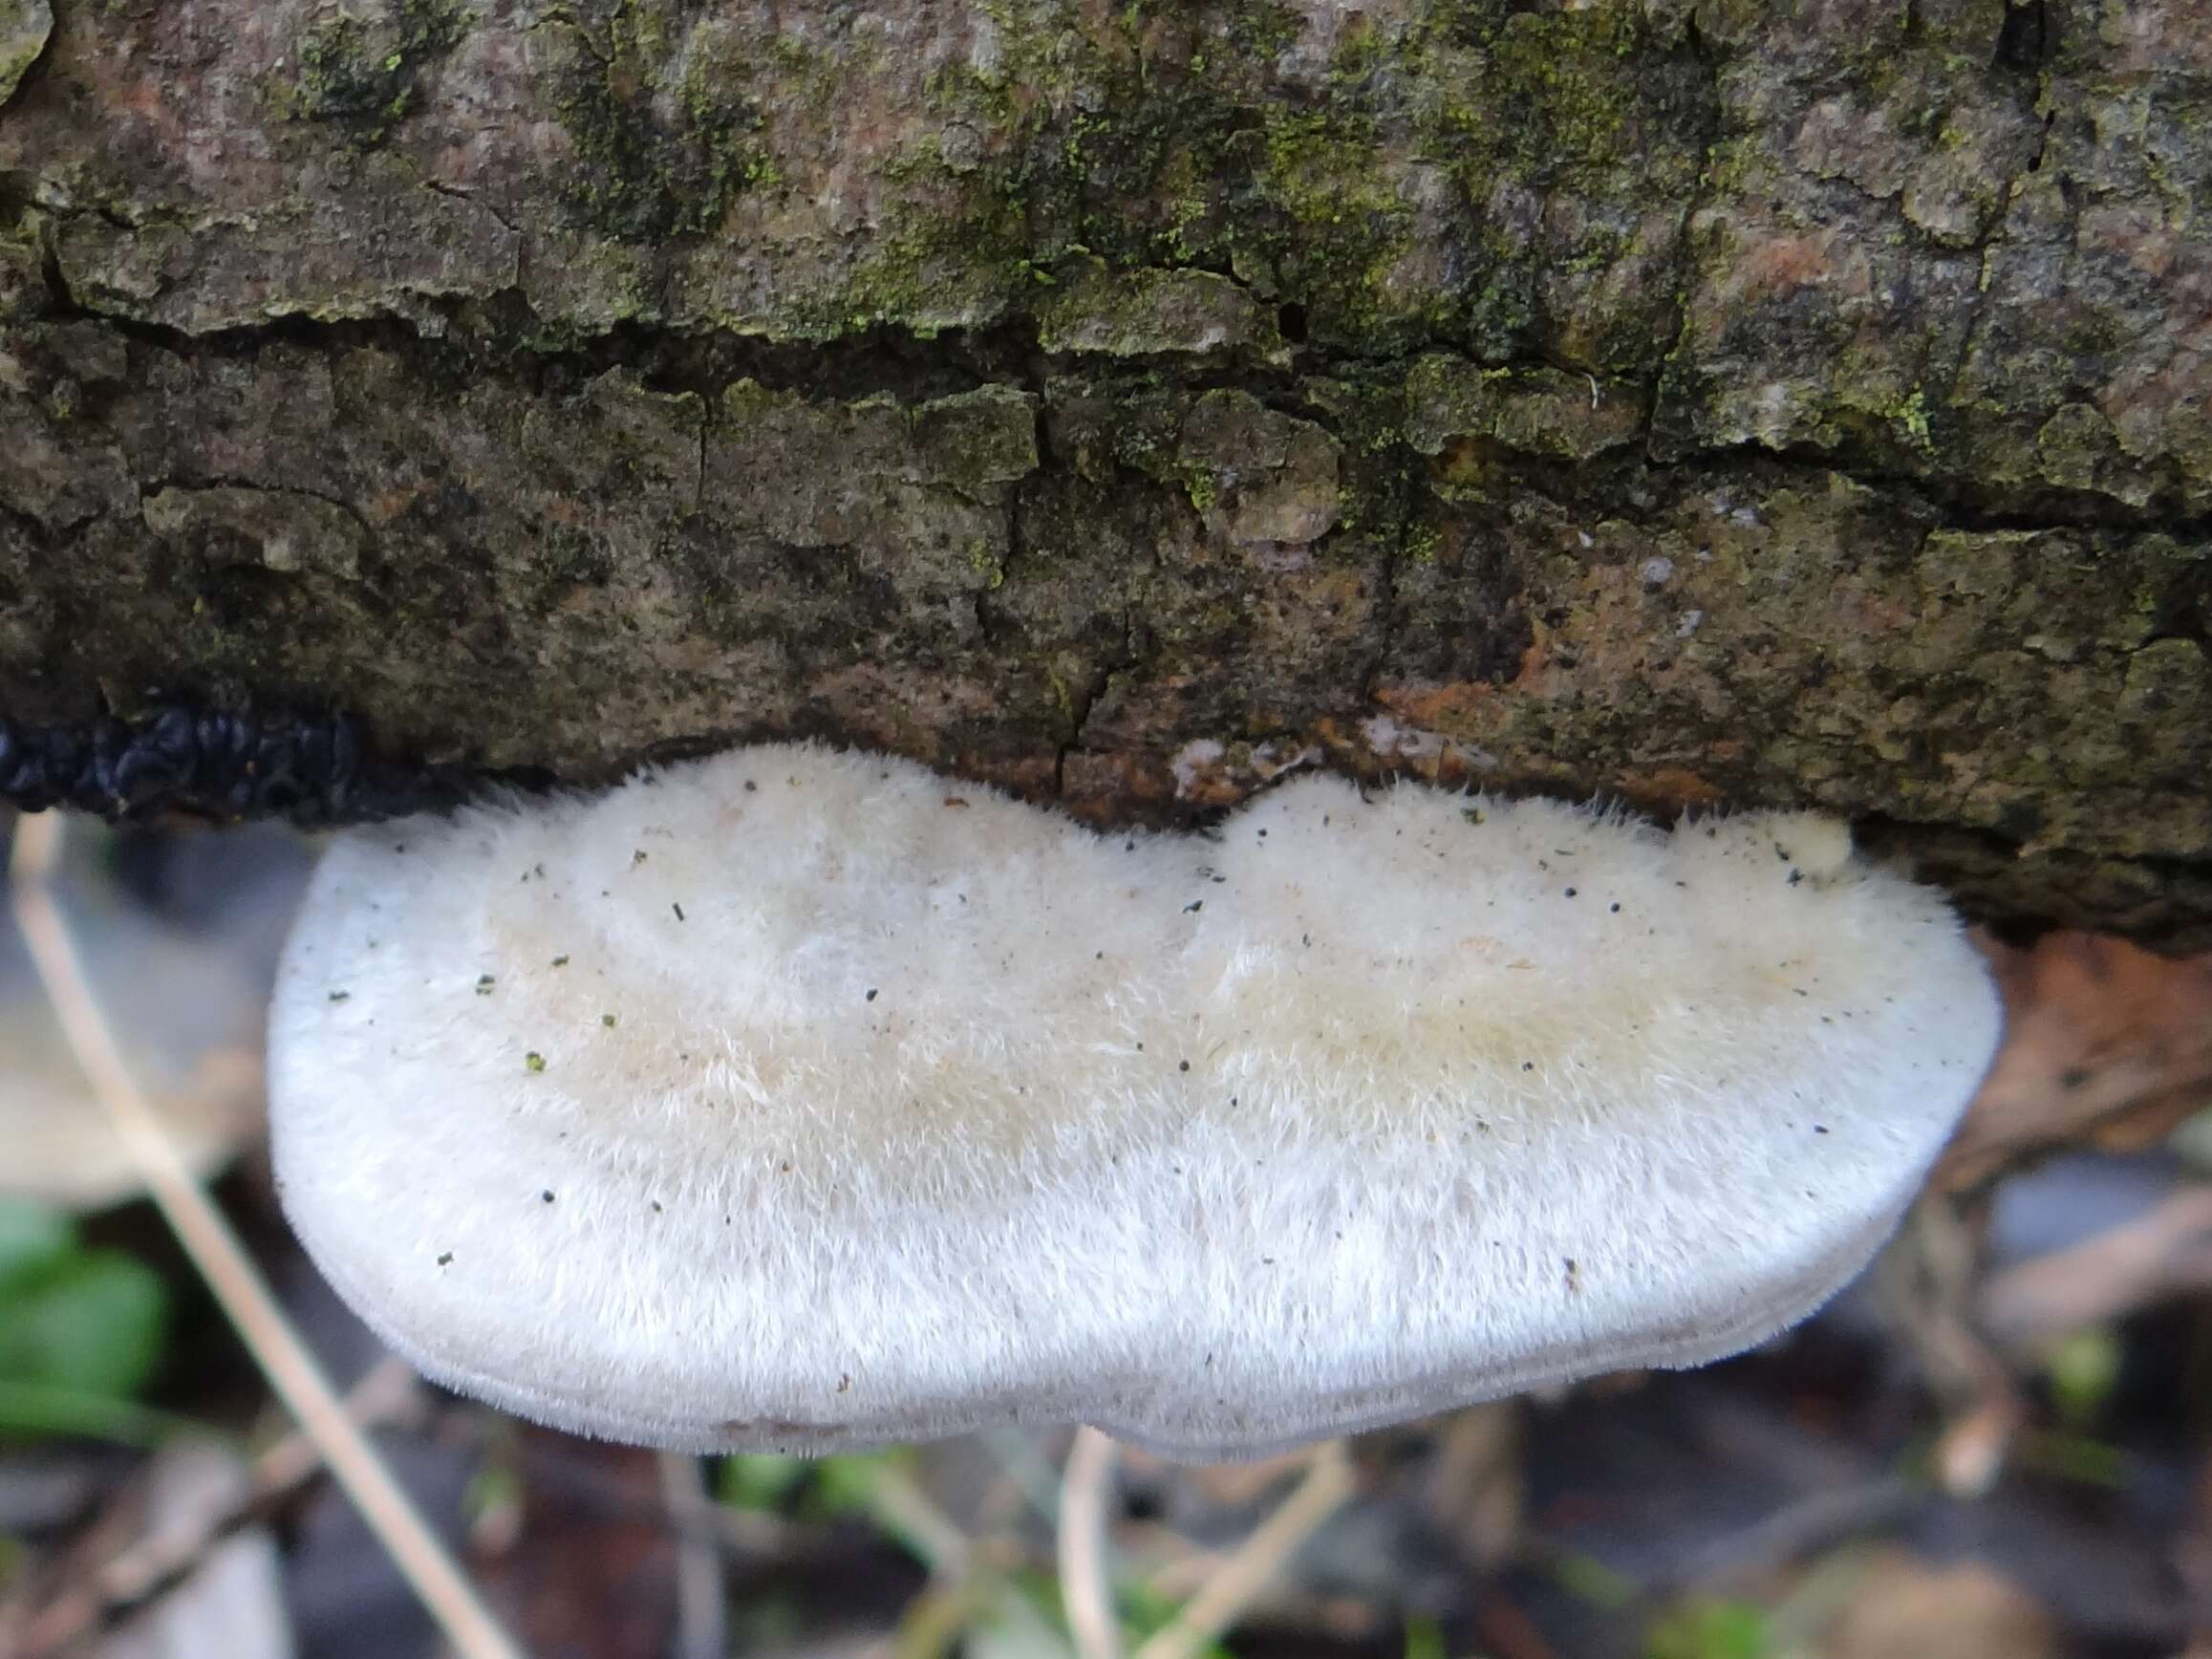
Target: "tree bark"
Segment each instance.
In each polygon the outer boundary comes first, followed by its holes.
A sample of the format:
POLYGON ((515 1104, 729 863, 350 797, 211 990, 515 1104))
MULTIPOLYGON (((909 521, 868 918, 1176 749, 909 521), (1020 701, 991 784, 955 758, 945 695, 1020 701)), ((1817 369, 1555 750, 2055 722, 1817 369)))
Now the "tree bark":
POLYGON ((60 726, 161 704, 352 711, 396 754, 594 781, 650 757, 737 738, 811 732, 905 752, 1120 823, 1195 814, 1301 763, 1683 805, 1817 804, 1914 854, 1986 916, 2115 928, 2175 946, 2212 940, 2212 39, 2204 0, 53 0, 0 3, 0 713, 60 726))

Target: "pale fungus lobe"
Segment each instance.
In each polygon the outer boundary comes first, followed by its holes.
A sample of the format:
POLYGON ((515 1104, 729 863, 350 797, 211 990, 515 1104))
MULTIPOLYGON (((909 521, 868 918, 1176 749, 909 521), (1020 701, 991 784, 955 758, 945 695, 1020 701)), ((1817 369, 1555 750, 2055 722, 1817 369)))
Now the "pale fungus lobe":
POLYGON ((1807 1314, 1863 1266, 1909 1199, 1991 1060, 2001 1018, 1991 980, 1941 896, 1857 858, 1844 826, 1811 815, 1749 814, 1665 830, 1605 811, 1303 777, 1257 797, 1204 836, 1108 833, 898 760, 772 745, 667 768, 600 796, 489 806, 343 834, 319 871, 283 964, 269 1049, 276 1161, 287 1210, 319 1264, 367 1322, 435 1378, 530 1417, 589 1433, 687 1449, 839 1450, 1012 1423, 1085 1422, 1178 1457, 1239 1456, 1614 1368, 1698 1364, 1740 1349, 1807 1314))

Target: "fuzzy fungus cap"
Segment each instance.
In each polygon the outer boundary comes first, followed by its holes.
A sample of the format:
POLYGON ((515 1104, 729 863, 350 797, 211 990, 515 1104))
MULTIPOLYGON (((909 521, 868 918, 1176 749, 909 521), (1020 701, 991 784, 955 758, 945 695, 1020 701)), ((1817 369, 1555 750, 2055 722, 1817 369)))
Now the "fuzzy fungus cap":
POLYGON ((1993 1056, 2001 1017, 1991 980, 1941 896, 1857 859, 1843 826, 1812 815, 1754 814, 1664 830, 1607 811, 1303 777, 1252 801, 1206 835, 1110 834, 900 760, 775 744, 666 768, 597 797, 498 805, 342 835, 317 874, 280 972, 269 1053, 275 1160, 286 1209, 316 1261, 368 1323, 436 1379, 561 1428, 683 1449, 830 1451, 1007 1424, 1079 1421, 1181 1458, 1248 1455, 1608 1369, 1697 1364, 1740 1349, 1805 1315, 1863 1266, 1915 1190, 1993 1056))

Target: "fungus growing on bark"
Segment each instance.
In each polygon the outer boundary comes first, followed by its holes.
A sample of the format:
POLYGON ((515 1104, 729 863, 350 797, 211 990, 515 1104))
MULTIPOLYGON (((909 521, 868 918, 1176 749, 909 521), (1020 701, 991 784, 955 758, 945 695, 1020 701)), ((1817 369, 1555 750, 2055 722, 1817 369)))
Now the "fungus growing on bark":
POLYGON ((835 1450, 1009 1423, 1085 1422, 1176 1456, 1244 1455, 1607 1369, 1695 1364, 1738 1350, 1803 1316, 1856 1273, 1891 1228, 1992 1056, 2000 1012, 1988 977, 1941 897, 1855 858, 1844 826, 1812 815, 1754 814, 1666 830, 1606 811, 1302 777, 1250 802, 1207 835, 1099 834, 1060 815, 896 760, 777 744, 667 768, 600 796, 489 806, 342 835, 317 875, 281 971, 269 1054, 276 1164, 287 1208, 315 1260, 367 1322, 435 1378, 576 1432, 690 1449, 835 1450))

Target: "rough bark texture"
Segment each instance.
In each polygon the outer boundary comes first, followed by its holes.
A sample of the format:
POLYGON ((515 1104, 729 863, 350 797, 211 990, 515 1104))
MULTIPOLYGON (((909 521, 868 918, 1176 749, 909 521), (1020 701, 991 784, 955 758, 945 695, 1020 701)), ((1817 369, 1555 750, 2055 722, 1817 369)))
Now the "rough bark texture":
POLYGON ((1817 802, 1906 844, 1987 915, 2118 927, 2172 944, 2212 937, 2212 28, 2203 0, 54 0, 0 1, 0 713, 64 724, 162 700, 354 710, 397 752, 599 779, 644 757, 745 735, 818 731, 904 751, 1123 821, 1221 805, 1302 758, 1519 788, 1616 791, 1646 804, 1817 802))

